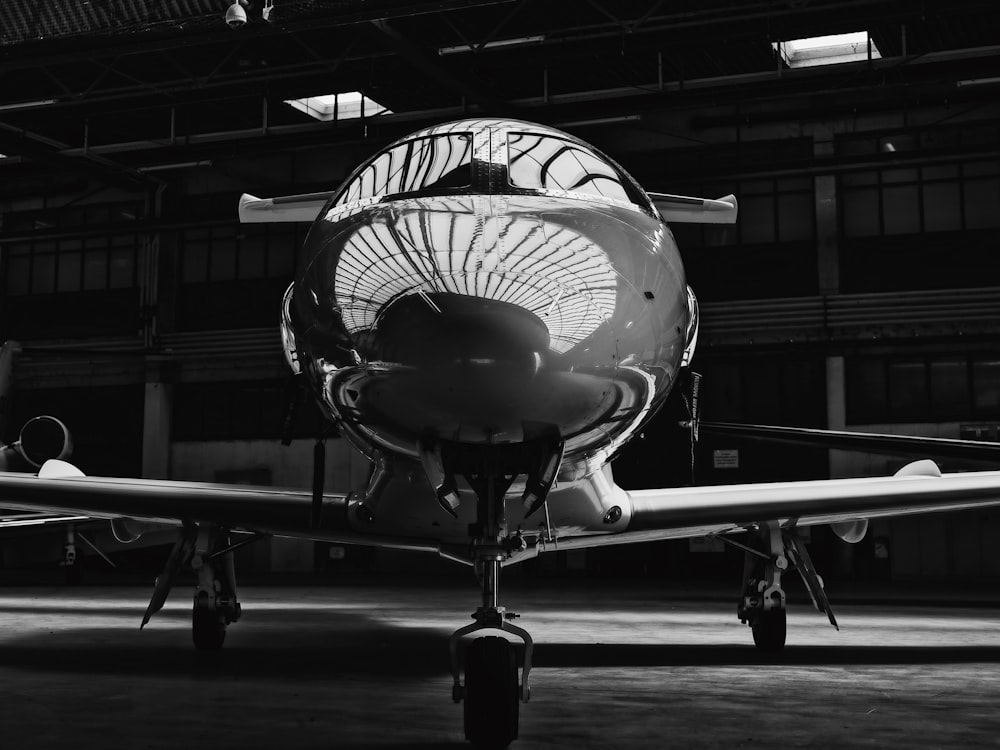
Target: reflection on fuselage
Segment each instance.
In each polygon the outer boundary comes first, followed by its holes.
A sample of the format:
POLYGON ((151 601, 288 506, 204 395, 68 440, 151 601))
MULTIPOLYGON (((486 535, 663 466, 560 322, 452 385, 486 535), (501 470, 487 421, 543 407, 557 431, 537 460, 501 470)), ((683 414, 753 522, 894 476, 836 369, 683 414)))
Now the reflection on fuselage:
POLYGON ((482 120, 453 123, 423 131, 388 147, 356 171, 314 224, 307 241, 305 266, 295 286, 286 322, 301 364, 331 415, 363 452, 417 457, 417 441, 444 440, 468 444, 516 443, 555 433, 566 443, 562 477, 582 476, 606 461, 657 408, 673 383, 687 342, 689 311, 685 279, 672 237, 641 190, 617 165, 576 139, 543 126, 507 121, 482 120))

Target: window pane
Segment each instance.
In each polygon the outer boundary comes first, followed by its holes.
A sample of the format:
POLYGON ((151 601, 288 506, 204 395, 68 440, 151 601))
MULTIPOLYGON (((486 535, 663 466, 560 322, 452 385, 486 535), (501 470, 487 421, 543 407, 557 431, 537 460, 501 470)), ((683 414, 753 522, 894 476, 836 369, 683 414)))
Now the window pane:
POLYGON ((106 250, 90 251, 85 253, 84 260, 84 282, 83 286, 85 290, 98 290, 107 288, 107 259, 108 255, 106 250))
POLYGON ((246 235, 240 242, 239 261, 239 277, 242 279, 261 278, 265 276, 266 268, 265 257, 266 245, 266 237, 260 234, 246 235))
POLYGON ((1000 226, 1000 179, 978 179, 965 182, 965 209, 966 227, 971 229, 1000 226))
POLYGON ((890 418, 894 420, 913 421, 922 421, 929 417, 928 391, 925 362, 891 362, 888 367, 888 385, 890 408, 890 418))
POLYGON ((883 188, 883 212, 885 234, 907 234, 916 233, 920 231, 918 190, 916 184, 903 187, 883 188))
POLYGON ((923 203, 925 231, 941 231, 956 230, 961 228, 961 215, 959 185, 954 182, 943 182, 923 184, 923 203))
POLYGON ((947 179, 957 179, 959 175, 959 170, 958 165, 938 165, 922 167, 922 175, 924 180, 947 179))
POLYGON ((739 224, 743 243, 769 243, 775 241, 775 233, 774 198, 772 194, 765 196, 755 196, 743 198, 740 202, 741 215, 739 224))
POLYGON ((846 363, 846 395, 847 421, 852 424, 862 424, 885 421, 888 415, 887 404, 885 365, 882 359, 848 359, 846 363))
POLYGON ((81 287, 82 254, 77 252, 69 253, 64 252, 59 255, 57 290, 61 292, 79 291, 81 287))
POLYGON ((208 249, 207 232, 200 231, 186 234, 183 241, 182 267, 182 280, 186 283, 203 282, 207 280, 208 249))
POLYGON ((635 195, 627 179, 610 163, 585 146, 548 135, 525 133, 509 133, 508 140, 509 180, 511 185, 524 189, 566 191, 573 193, 606 197, 622 201, 645 203, 645 199, 635 195))
POLYGON ((909 169, 895 169, 883 171, 882 176, 883 183, 902 183, 915 182, 917 179, 917 169, 911 168, 909 169))
POLYGON ((31 290, 32 294, 38 294, 51 293, 55 291, 55 255, 51 253, 37 254, 33 257, 33 268, 31 282, 31 290))
POLYGON ((880 234, 879 215, 879 200, 878 191, 874 189, 846 190, 843 195, 843 218, 845 235, 850 237, 871 236, 880 234))
POLYGON ((338 205, 352 203, 362 199, 383 197, 388 195, 419 190, 464 187, 471 183, 472 139, 468 134, 450 134, 417 139, 399 145, 375 157, 346 187, 336 201, 338 205))
POLYGON ((973 388, 975 416, 979 418, 994 416, 1000 412, 1000 361, 980 361, 973 364, 973 388))
POLYGON ((135 251, 131 248, 116 248, 111 251, 110 268, 110 288, 127 288, 135 285, 135 251))
POLYGON ((209 278, 213 281, 228 281, 236 278, 236 244, 234 239, 215 240, 211 248, 209 278))
POLYGON ((273 278, 286 278, 290 279, 294 274, 295 266, 295 253, 293 248, 290 243, 280 243, 277 247, 273 246, 269 247, 268 256, 268 277, 273 278))
POLYGON ((967 363, 963 360, 937 361, 930 363, 932 417, 940 420, 959 419, 969 415, 969 390, 967 372, 967 363))
POLYGON ((12 256, 9 260, 7 266, 7 284, 6 282, 7 293, 13 295, 20 295, 27 294, 30 288, 29 284, 31 265, 31 256, 12 256))
POLYGON ((811 239, 815 236, 814 219, 814 205, 812 193, 794 193, 779 196, 779 232, 781 241, 787 241, 811 239))

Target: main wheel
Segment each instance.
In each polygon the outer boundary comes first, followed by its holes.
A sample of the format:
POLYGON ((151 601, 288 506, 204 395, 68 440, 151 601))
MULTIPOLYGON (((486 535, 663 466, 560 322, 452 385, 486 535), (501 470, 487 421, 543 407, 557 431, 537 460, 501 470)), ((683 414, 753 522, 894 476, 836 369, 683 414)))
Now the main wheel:
POLYGON ((504 638, 491 636, 476 639, 469 647, 466 654, 464 706, 465 737, 477 748, 496 750, 507 747, 518 736, 520 699, 515 647, 504 638))
POLYGON ((221 619, 217 611, 197 606, 193 608, 192 619, 192 634, 194 645, 198 651, 217 651, 221 649, 225 638, 226 624, 221 619))
POLYGON ((784 647, 786 639, 786 612, 784 608, 780 608, 761 612, 758 618, 752 625, 753 638, 756 646, 762 651, 768 653, 776 653, 781 651, 784 647))

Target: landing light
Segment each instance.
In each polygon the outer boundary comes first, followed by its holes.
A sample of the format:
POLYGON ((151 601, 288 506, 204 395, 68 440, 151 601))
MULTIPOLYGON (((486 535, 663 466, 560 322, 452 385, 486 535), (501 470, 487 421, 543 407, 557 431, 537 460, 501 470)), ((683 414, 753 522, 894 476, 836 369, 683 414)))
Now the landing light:
POLYGON ((779 53, 786 64, 791 68, 800 68, 860 61, 882 58, 868 31, 860 31, 851 33, 807 38, 772 43, 772 48, 779 53))

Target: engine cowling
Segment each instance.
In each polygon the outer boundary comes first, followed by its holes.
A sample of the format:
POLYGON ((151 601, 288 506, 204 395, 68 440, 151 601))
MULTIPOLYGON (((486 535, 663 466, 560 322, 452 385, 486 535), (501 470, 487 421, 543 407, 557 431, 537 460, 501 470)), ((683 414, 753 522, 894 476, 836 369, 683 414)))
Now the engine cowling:
POLYGON ((144 523, 135 519, 127 517, 119 517, 111 520, 111 526, 112 532, 116 540, 123 544, 127 544, 135 542, 144 534, 148 526, 144 523))
POLYGON ((17 441, 12 444, 0 446, 0 471, 24 471, 30 468, 39 468, 50 459, 66 460, 72 453, 73 445, 70 433, 65 424, 54 417, 45 415, 36 417, 28 421, 22 428, 17 441))
POLYGON ((866 535, 869 525, 868 519, 857 519, 855 520, 833 523, 830 526, 835 535, 847 543, 855 544, 861 541, 866 535))
POLYGON ((73 448, 72 437, 66 425, 55 417, 44 415, 29 420, 22 428, 18 440, 14 446, 23 458, 34 467, 39 467, 50 459, 66 460, 71 456, 73 448))

